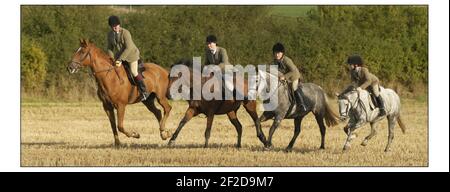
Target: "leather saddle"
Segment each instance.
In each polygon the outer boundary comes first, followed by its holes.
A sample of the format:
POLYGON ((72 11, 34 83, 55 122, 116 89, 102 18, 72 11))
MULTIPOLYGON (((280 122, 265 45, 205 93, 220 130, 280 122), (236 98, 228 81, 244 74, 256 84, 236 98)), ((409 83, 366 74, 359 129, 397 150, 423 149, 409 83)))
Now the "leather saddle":
MULTIPOLYGON (((368 91, 369 93, 369 105, 371 109, 372 110, 379 107, 379 105, 378 101, 376 97, 372 92, 373 91, 368 91)), ((380 93, 381 92, 381 88, 379 88, 380 93)))
MULTIPOLYGON (((297 101, 295 97, 295 92, 292 88, 292 82, 288 82, 286 85, 287 87, 289 102, 292 104, 289 107, 289 108, 286 114, 287 116, 291 113, 294 106, 297 106, 297 101)), ((299 89, 301 88, 300 86, 299 89)))
MULTIPOLYGON (((130 66, 128 62, 127 61, 123 61, 123 63, 127 76, 129 80, 132 85, 137 85, 133 76, 131 72, 130 66)), ((145 78, 143 74, 143 71, 145 71, 145 69, 143 61, 140 58, 138 61, 138 74, 145 78)))

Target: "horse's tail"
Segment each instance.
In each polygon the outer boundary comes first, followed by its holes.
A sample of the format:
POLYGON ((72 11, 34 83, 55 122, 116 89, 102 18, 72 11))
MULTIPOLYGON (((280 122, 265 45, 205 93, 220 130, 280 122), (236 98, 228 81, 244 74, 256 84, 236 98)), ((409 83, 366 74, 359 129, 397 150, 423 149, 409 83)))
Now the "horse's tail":
POLYGON ((324 104, 325 108, 325 113, 324 118, 325 116, 325 121, 328 127, 331 126, 335 126, 339 124, 339 118, 337 114, 332 110, 327 98, 325 94, 324 95, 325 100, 324 104))
POLYGON ((400 114, 397 119, 397 121, 403 133, 406 133, 406 127, 403 123, 401 119, 400 114))

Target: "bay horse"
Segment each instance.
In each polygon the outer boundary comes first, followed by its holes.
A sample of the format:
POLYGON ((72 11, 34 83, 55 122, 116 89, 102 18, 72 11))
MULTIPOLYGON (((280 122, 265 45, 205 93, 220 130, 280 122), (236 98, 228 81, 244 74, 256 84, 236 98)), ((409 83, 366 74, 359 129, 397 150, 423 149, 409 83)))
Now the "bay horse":
POLYGON ((354 133, 356 129, 370 122, 371 132, 360 145, 366 146, 369 140, 376 135, 376 127, 377 123, 386 117, 388 121, 388 141, 384 151, 387 152, 391 150, 391 144, 394 137, 394 131, 395 123, 398 123, 403 133, 407 130, 405 126, 402 122, 400 115, 400 111, 401 105, 399 95, 393 90, 384 88, 380 86, 380 96, 382 96, 385 102, 386 116, 379 116, 379 108, 371 107, 369 91, 365 90, 359 91, 353 88, 348 89, 339 95, 337 93, 341 119, 349 119, 348 123, 344 128, 345 133, 347 134, 347 138, 343 148, 343 150, 349 149, 351 140, 355 137, 354 133))
MULTIPOLYGON (((205 133, 205 140, 204 147, 207 148, 213 121, 215 115, 227 114, 228 118, 235 128, 237 132, 237 142, 235 146, 240 149, 241 145, 242 126, 237 117, 237 112, 242 104, 247 112, 253 120, 256 130, 257 136, 262 143, 265 143, 265 137, 261 129, 260 123, 258 119, 257 110, 257 105, 256 100, 239 100, 235 99, 231 100, 205 100, 202 96, 200 100, 194 100, 192 96, 193 92, 193 83, 199 83, 203 86, 205 82, 214 77, 202 77, 200 82, 193 82, 192 74, 193 74, 192 67, 192 61, 188 60, 181 60, 172 66, 171 68, 178 64, 188 66, 190 71, 190 78, 182 77, 169 77, 169 88, 173 83, 175 81, 181 79, 184 81, 190 81, 190 93, 191 97, 187 101, 189 105, 182 120, 180 122, 176 130, 172 136, 168 144, 169 146, 173 146, 179 133, 185 124, 194 117, 200 114, 205 114, 207 118, 207 123, 205 133)), ((244 90, 246 93, 248 89, 246 79, 244 82, 244 90)))
MULTIPOLYGON (((128 137, 140 138, 139 133, 125 130, 123 123, 124 121, 125 109, 128 104, 133 104, 141 102, 140 95, 136 86, 132 85, 128 79, 124 65, 118 67, 114 65, 110 57, 94 44, 85 39, 80 39, 80 46, 75 52, 67 68, 70 74, 76 73, 82 67, 89 67, 96 81, 98 87, 97 94, 103 105, 103 108, 109 119, 114 138, 114 145, 119 146, 120 144, 117 129, 128 137), (114 109, 118 110, 117 111, 118 127, 116 124, 114 109)), ((144 63, 145 70, 142 74, 145 76, 144 81, 148 90, 151 94, 149 98, 142 102, 155 116, 159 123, 160 136, 164 140, 171 136, 171 132, 165 129, 165 123, 171 110, 171 107, 168 102, 166 95, 168 84, 168 71, 156 64, 152 63, 144 63), (160 110, 156 107, 154 102, 155 98, 162 107, 164 111, 163 117, 160 110)))
MULTIPOLYGON (((319 125, 321 136, 321 142, 320 149, 325 149, 325 139, 326 129, 325 122, 327 126, 334 126, 338 124, 338 116, 333 111, 327 100, 324 90, 318 85, 311 83, 302 83, 302 87, 305 107, 308 110, 304 111, 293 102, 289 98, 288 88, 291 86, 285 81, 278 81, 278 86, 271 97, 278 96, 278 102, 274 110, 268 110, 264 111, 260 118, 260 122, 263 122, 272 119, 274 120, 272 125, 269 131, 269 135, 265 147, 267 149, 272 149, 272 138, 275 131, 278 127, 283 119, 294 119, 294 134, 289 144, 284 151, 288 152, 292 151, 293 146, 297 138, 301 131, 301 124, 302 120, 308 113, 312 112, 318 125, 319 125)), ((262 71, 258 71, 261 81, 268 81, 268 79, 277 79, 276 75, 262 71)), ((268 99, 264 101, 267 102, 268 99)))

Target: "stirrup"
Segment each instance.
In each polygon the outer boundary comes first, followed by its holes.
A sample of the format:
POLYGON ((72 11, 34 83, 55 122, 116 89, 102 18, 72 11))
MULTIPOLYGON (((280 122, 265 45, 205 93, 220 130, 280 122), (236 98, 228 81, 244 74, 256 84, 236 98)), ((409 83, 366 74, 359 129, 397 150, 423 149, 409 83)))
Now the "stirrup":
POLYGON ((298 97, 302 95, 297 95, 297 92, 294 97, 295 97, 295 101, 298 108, 299 106, 302 111, 307 111, 306 106, 302 100, 304 98, 300 98, 298 97))
POLYGON ((304 111, 306 112, 307 110, 305 105, 304 104, 300 104, 300 108, 304 111))
POLYGON ((150 95, 151 94, 145 93, 141 93, 141 101, 144 101, 148 99, 150 95))

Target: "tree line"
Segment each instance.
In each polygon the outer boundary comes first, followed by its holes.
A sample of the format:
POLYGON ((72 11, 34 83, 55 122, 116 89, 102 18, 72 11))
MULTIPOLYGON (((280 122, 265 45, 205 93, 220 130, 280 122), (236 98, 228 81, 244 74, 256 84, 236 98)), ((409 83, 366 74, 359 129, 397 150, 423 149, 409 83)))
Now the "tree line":
POLYGON ((66 66, 75 50, 79 47, 79 38, 87 38, 106 51, 106 34, 110 30, 106 19, 111 15, 117 15, 121 18, 122 26, 130 31, 143 59, 148 62, 152 62, 168 67, 181 58, 203 57, 205 45, 205 37, 210 34, 215 34, 218 38, 218 45, 227 48, 231 64, 266 64, 272 61, 271 48, 274 43, 281 42, 286 46, 286 53, 300 69, 306 81, 317 83, 330 92, 338 91, 349 82, 348 68, 345 62, 348 55, 356 53, 362 55, 368 68, 381 79, 383 85, 400 85, 413 92, 418 85, 428 85, 428 8, 424 6, 319 6, 310 9, 306 15, 288 17, 271 14, 273 6, 92 6, 34 6, 22 5, 21 10, 21 75, 22 95, 27 96, 36 96, 52 98, 78 99, 95 96, 95 85, 87 73, 80 73, 69 76, 66 70, 66 66))

